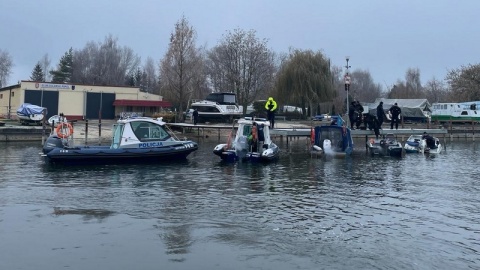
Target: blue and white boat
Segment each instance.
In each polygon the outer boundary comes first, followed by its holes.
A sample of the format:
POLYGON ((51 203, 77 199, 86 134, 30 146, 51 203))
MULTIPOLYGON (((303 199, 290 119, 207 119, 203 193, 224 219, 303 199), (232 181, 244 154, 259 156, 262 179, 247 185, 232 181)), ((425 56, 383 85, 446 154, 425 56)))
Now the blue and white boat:
POLYGON ((213 153, 225 161, 236 161, 240 160, 244 161, 261 162, 266 162, 273 161, 279 158, 280 151, 278 146, 272 142, 270 135, 270 122, 263 118, 259 118, 245 117, 237 121, 238 125, 237 130, 235 135, 233 135, 233 127, 227 143, 218 144, 214 149, 213 153))
POLYGON ((354 146, 350 128, 343 125, 343 120, 342 122, 340 117, 338 120, 338 124, 325 125, 317 126, 312 130, 311 138, 312 142, 311 153, 313 155, 317 155, 336 158, 343 158, 352 154, 354 146))
POLYGON ((423 141, 422 135, 418 134, 413 134, 415 135, 410 135, 408 139, 406 141, 404 146, 405 152, 406 153, 418 153, 423 151, 423 144, 422 139, 423 141))
POLYGON ((28 125, 32 123, 35 124, 42 124, 42 121, 47 113, 47 109, 46 108, 35 105, 28 103, 24 103, 17 109, 16 113, 21 125, 28 125))
POLYGON ((69 123, 60 123, 57 127, 55 132, 49 136, 43 147, 43 152, 42 156, 50 163, 72 164, 109 164, 147 162, 156 162, 163 160, 173 161, 186 159, 189 154, 198 149, 198 143, 188 140, 179 140, 172 131, 168 129, 165 122, 161 119, 156 119, 144 117, 120 119, 113 125, 112 142, 110 146, 73 146, 71 138, 73 133, 73 129, 69 123))

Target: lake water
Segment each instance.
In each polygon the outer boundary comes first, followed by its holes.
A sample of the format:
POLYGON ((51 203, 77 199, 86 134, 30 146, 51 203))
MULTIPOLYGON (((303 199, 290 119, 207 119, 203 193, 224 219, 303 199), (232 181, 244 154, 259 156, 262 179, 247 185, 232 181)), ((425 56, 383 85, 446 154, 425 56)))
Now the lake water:
POLYGON ((41 148, 38 143, 9 143, 0 145, 0 269, 33 269, 37 270, 68 269, 292 269, 480 269, 480 142, 456 141, 448 143, 447 151, 437 156, 411 154, 401 159, 373 157, 366 155, 362 146, 358 146, 351 158, 336 160, 311 159, 304 149, 303 140, 292 144, 289 152, 285 150, 286 145, 279 143, 284 150, 278 162, 266 165, 244 164, 223 164, 212 152, 215 142, 200 142, 200 148, 185 161, 154 165, 59 167, 44 164, 39 155, 41 148))

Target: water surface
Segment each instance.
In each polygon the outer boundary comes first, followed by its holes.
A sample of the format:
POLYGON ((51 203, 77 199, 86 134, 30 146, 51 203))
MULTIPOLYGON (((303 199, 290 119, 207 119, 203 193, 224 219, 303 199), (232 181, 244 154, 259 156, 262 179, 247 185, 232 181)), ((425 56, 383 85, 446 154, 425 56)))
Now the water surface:
POLYGON ((212 152, 215 143, 200 141, 200 148, 185 161, 143 165, 64 167, 45 165, 38 155, 42 148, 36 143, 7 143, 0 146, 0 269, 268 269, 480 269, 480 196, 478 158, 480 145, 474 142, 456 141, 448 144, 446 153, 435 156, 411 154, 402 159, 371 157, 366 155, 362 147, 357 147, 353 157, 339 160, 312 159, 304 150, 303 140, 292 144, 288 152, 280 142, 283 151, 279 162, 267 165, 239 163, 223 164, 212 152))

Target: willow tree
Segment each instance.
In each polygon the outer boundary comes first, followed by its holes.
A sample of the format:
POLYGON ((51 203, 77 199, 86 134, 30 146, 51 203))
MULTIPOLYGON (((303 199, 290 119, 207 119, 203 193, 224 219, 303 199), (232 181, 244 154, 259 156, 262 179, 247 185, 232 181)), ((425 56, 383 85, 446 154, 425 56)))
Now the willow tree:
POLYGON ((175 25, 175 29, 171 34, 169 47, 160 65, 160 79, 162 82, 162 94, 170 101, 182 112, 186 107, 192 95, 199 80, 205 81, 203 70, 203 56, 200 48, 196 48, 196 32, 184 16, 175 25))
POLYGON ((232 32, 228 32, 216 47, 211 50, 208 55, 208 72, 211 83, 215 91, 222 92, 234 92, 237 97, 238 103, 243 106, 243 111, 245 114, 247 106, 251 104, 254 100, 261 98, 266 99, 266 95, 272 88, 274 81, 274 76, 276 69, 274 58, 274 54, 267 46, 267 40, 257 38, 254 30, 246 31, 240 29, 236 29, 232 32))
POLYGON ((288 57, 282 63, 277 76, 276 87, 276 96, 277 102, 297 106, 302 108, 304 118, 307 114, 304 108, 315 108, 320 103, 333 101, 336 95, 336 92, 333 86, 333 80, 330 68, 330 61, 320 52, 314 52, 310 50, 303 51, 297 49, 291 51, 288 57))

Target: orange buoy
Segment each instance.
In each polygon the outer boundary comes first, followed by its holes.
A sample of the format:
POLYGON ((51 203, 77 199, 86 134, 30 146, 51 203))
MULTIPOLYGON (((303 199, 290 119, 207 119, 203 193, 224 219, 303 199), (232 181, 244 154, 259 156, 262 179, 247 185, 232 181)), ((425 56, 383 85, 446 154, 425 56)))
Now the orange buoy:
POLYGON ((56 133, 59 138, 66 138, 73 134, 73 126, 69 123, 63 122, 59 124, 58 124, 56 128, 56 133))

